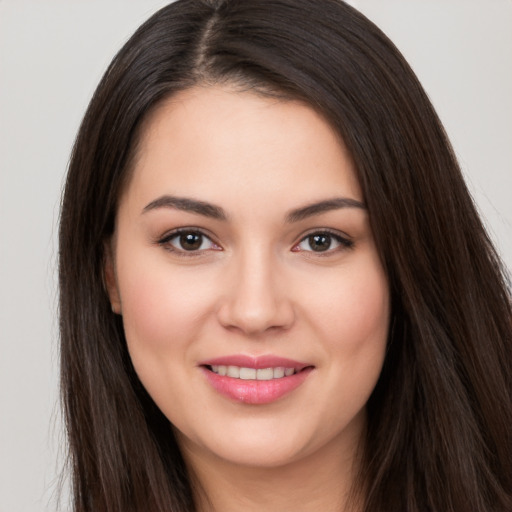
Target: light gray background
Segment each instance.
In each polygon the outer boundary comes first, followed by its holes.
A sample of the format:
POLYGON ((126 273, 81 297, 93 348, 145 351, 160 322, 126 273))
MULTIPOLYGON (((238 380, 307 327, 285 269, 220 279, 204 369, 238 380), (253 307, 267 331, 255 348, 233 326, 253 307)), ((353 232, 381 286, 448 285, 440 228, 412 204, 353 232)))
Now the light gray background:
MULTIPOLYGON (((68 510, 65 501, 59 508, 54 497, 64 446, 58 407, 58 363, 56 305, 56 237, 60 192, 71 146, 82 115, 97 82, 115 52, 139 24, 166 1, 160 0, 0 0, 0 491, 0 512, 30 512, 68 510)), ((476 200, 508 267, 512 269, 512 203, 509 198, 512 187, 512 2, 508 0, 355 0, 350 2, 377 23, 393 39, 417 72, 447 129, 476 200)))

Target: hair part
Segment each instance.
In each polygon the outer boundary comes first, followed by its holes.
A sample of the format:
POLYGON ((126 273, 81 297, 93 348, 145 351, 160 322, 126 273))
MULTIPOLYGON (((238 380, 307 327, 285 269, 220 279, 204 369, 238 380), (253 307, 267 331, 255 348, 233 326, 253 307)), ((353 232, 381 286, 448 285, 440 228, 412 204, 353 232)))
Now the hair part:
POLYGON ((114 59, 98 87, 83 120, 73 150, 62 203, 59 259, 62 399, 68 432, 75 512, 193 511, 197 492, 173 434, 173 428, 146 392, 135 373, 127 350, 121 317, 113 314, 103 285, 105 241, 113 235, 118 202, 136 161, 140 137, 150 113, 166 98, 197 85, 228 85, 277 98, 302 100, 321 113, 341 136, 355 162, 376 243, 389 278, 392 298, 392 322, 388 351, 381 376, 368 404, 368 427, 359 477, 353 499, 363 498, 365 512, 445 510, 503 511, 512 509, 512 377, 510 352, 512 343, 512 311, 502 267, 480 221, 443 128, 421 86, 400 53, 381 31, 354 9, 337 0, 179 0, 157 12, 139 28, 114 59))

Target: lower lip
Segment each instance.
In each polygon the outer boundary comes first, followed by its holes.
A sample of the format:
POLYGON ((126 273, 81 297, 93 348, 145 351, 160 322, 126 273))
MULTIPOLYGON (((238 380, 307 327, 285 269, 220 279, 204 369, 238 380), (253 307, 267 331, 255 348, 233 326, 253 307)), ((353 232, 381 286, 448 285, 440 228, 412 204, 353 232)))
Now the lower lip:
POLYGON ((278 400, 293 391, 303 383, 310 374, 313 368, 309 367, 293 375, 276 379, 268 380, 245 380, 219 375, 202 366, 203 372, 209 382, 216 391, 225 396, 235 401, 250 404, 267 404, 278 400))

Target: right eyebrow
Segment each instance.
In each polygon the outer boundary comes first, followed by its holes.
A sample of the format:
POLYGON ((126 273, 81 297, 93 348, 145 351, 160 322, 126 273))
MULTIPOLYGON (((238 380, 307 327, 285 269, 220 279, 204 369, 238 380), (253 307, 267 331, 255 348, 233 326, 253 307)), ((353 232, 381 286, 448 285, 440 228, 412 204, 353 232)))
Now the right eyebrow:
POLYGON ((220 207, 210 203, 189 198, 183 197, 179 197, 168 195, 164 195, 152 201, 144 207, 142 213, 161 208, 170 208, 193 213, 218 220, 227 221, 227 216, 224 210, 220 207))

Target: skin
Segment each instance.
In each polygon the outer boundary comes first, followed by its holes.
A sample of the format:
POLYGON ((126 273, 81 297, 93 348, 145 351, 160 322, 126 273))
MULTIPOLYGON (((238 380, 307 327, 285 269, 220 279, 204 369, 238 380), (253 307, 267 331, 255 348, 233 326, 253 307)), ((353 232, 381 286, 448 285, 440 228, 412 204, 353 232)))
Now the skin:
POLYGON ((113 310, 122 315, 129 352, 142 383, 173 426, 187 463, 205 495, 197 497, 201 508, 218 510, 341 510, 357 469, 357 448, 365 428, 365 405, 383 365, 389 321, 389 292, 387 279, 376 251, 366 208, 357 206, 336 207, 290 222, 289 212, 317 202, 343 197, 364 203, 352 161, 342 141, 320 115, 303 103, 266 98, 227 87, 198 87, 179 93, 158 107, 145 123, 132 177, 121 199, 106 267, 106 279, 113 310), (253 405, 233 400, 218 393, 205 378, 201 361, 232 354, 257 356, 271 354, 307 363, 314 368, 300 386, 273 403, 253 405), (147 207, 164 195, 197 200, 222 207, 227 219, 219 219, 169 206, 147 207), (205 233, 198 250, 184 250, 173 230, 182 228, 205 233), (309 235, 327 230, 336 234, 318 250, 309 235))

